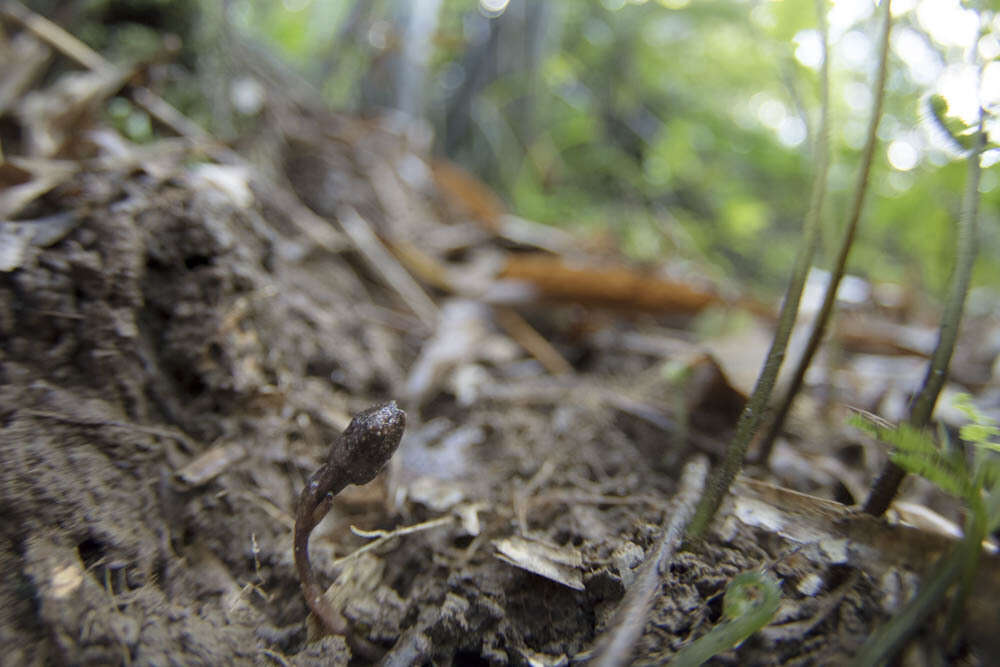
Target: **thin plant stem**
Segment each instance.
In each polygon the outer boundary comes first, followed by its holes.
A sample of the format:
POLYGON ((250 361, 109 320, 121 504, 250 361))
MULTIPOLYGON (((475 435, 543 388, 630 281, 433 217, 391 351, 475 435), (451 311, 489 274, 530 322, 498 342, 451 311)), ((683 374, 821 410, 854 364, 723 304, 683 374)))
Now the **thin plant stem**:
POLYGON ((772 422, 762 448, 761 461, 769 454, 775 438, 780 433, 788 413, 804 381, 805 375, 822 340, 836 300, 836 295, 856 233, 867 192, 870 172, 877 140, 877 129, 881 116, 888 65, 888 51, 891 17, 888 0, 883 5, 884 20, 880 43, 880 61, 873 92, 873 106, 851 209, 821 306, 813 322, 807 344, 793 374, 789 385, 772 422))
MULTIPOLYGON (((829 169, 829 74, 828 29, 826 17, 826 0, 816 0, 817 23, 821 37, 822 58, 819 76, 820 90, 820 121, 816 138, 815 155, 816 171, 813 182, 809 207, 806 218, 803 246, 797 258, 782 307, 775 337, 776 343, 781 336, 782 347, 780 352, 784 355, 797 312, 801 296, 818 244, 829 169), (788 331, 781 330, 788 325, 788 331)), ((781 429, 790 401, 787 394, 761 443, 756 460, 766 464, 776 438, 781 429)))
MULTIPOLYGON (((948 369, 957 338, 977 251, 979 188, 981 169, 980 157, 986 142, 981 112, 975 146, 968 159, 968 174, 961 212, 958 223, 956 246, 956 262, 939 330, 938 340, 920 390, 910 409, 908 422, 919 430, 928 424, 938 397, 947 377, 948 369)), ((887 461, 875 482, 863 508, 865 512, 878 516, 884 513, 894 498, 905 475, 904 470, 891 461, 887 461)))
MULTIPOLYGON (((762 419, 782 361, 799 299, 795 296, 795 308, 790 308, 791 303, 787 296, 780 318, 791 320, 786 329, 779 325, 763 368, 752 393, 737 423, 736 432, 721 463, 713 471, 687 533, 689 540, 697 540, 703 536, 736 475, 740 470, 750 442, 762 419)), ((804 378, 803 363, 806 367, 823 333, 823 326, 832 308, 831 294, 835 295, 860 216, 877 138, 876 131, 881 113, 887 70, 889 34, 891 26, 890 0, 884 0, 884 21, 880 44, 880 59, 875 87, 875 99, 852 211, 834 273, 821 311, 815 322, 810 340, 811 352, 807 349, 798 369, 804 378)))

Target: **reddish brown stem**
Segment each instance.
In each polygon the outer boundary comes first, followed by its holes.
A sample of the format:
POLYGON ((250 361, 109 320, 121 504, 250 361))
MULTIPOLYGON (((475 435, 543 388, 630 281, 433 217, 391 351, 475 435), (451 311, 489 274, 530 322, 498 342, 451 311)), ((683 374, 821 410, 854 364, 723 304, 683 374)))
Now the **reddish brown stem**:
POLYGON ((361 485, 372 480, 396 451, 405 428, 405 413, 393 402, 371 407, 356 415, 343 433, 331 445, 327 459, 310 478, 301 494, 296 514, 293 544, 296 568, 307 604, 329 633, 347 636, 354 650, 369 653, 371 647, 364 641, 350 636, 346 619, 331 606, 311 566, 308 548, 310 533, 329 510, 333 497, 350 484, 361 485))

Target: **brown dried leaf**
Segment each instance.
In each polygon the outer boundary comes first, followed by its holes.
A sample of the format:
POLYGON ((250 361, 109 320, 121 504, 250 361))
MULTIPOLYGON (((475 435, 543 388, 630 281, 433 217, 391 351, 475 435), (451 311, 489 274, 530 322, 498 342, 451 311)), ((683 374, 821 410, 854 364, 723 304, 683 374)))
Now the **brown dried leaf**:
POLYGON ((603 267, 570 265, 564 259, 543 254, 510 255, 500 278, 530 283, 541 298, 546 299, 633 310, 674 313, 688 315, 697 313, 707 306, 724 302, 720 296, 711 291, 688 284, 665 279, 624 266, 603 267))
POLYGON ((497 551, 496 556, 503 561, 576 590, 585 590, 580 569, 582 565, 582 556, 579 551, 549 544, 521 537, 513 536, 508 538, 494 540, 493 544, 497 551))

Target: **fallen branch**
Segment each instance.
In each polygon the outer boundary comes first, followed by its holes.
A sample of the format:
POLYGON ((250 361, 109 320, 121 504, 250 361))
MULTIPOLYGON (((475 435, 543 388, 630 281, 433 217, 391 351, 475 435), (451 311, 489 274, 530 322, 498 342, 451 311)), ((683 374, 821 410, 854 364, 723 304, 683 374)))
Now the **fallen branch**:
POLYGON ((636 643, 641 635, 663 572, 680 544, 685 529, 704 486, 708 468, 707 459, 700 456, 686 465, 680 479, 680 488, 676 496, 676 502, 668 524, 653 554, 643 564, 633 585, 628 591, 603 636, 599 639, 592 664, 598 667, 615 667, 627 664, 636 643))

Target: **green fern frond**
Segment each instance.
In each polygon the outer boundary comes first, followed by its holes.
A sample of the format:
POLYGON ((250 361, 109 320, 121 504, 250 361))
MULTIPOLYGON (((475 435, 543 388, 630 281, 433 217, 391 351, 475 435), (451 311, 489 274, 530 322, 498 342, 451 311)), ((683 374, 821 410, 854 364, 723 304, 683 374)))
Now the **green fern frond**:
POLYGON ((963 468, 957 468, 941 456, 927 456, 899 450, 890 452, 890 458, 894 463, 910 473, 919 475, 930 481, 949 494, 966 501, 971 498, 975 491, 963 468))
POLYGON ((906 471, 924 477, 946 492, 966 501, 970 500, 977 492, 969 471, 961 452, 956 449, 939 447, 930 435, 905 423, 893 426, 859 413, 852 416, 849 420, 851 424, 865 431, 893 448, 890 452, 891 460, 906 471))
POLYGON ((857 412, 848 419, 849 423, 867 432, 877 439, 901 451, 921 457, 943 457, 954 464, 964 466, 959 455, 950 449, 945 450, 939 447, 928 434, 905 423, 894 425, 873 415, 861 412, 857 412))
POLYGON ((977 447, 1000 453, 1000 431, 996 421, 981 412, 972 402, 971 397, 967 394, 961 394, 954 400, 954 406, 962 412, 971 422, 961 427, 960 432, 961 438, 977 447))

